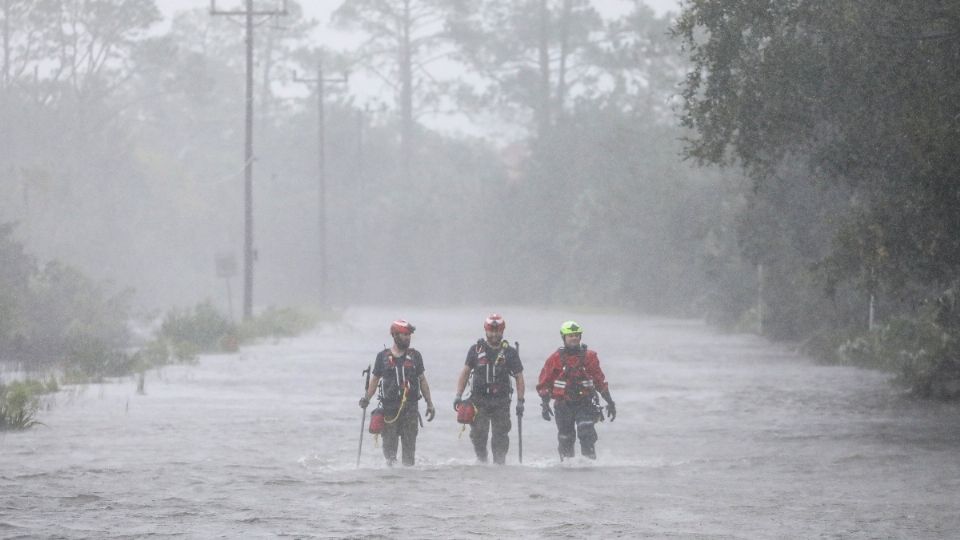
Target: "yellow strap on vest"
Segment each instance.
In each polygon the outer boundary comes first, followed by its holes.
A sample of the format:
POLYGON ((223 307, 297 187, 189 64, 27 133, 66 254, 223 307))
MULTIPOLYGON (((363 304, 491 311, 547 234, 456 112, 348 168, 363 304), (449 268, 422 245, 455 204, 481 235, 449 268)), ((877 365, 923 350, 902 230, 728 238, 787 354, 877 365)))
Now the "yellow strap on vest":
POLYGON ((404 391, 400 406, 396 415, 393 419, 385 419, 385 423, 390 424, 395 423, 399 417, 406 403, 409 391, 409 386, 404 389, 404 391))

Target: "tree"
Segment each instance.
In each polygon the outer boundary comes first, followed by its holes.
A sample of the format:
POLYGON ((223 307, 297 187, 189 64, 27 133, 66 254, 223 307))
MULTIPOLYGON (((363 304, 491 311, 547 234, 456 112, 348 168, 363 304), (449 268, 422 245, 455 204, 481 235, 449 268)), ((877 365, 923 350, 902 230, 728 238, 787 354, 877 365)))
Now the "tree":
POLYGON ((10 223, 0 225, 0 357, 7 359, 13 358, 25 360, 29 370, 52 360, 66 360, 74 346, 84 343, 101 342, 109 351, 117 351, 126 345, 127 329, 129 314, 127 293, 111 294, 106 288, 62 263, 51 262, 38 266, 33 256, 26 253, 22 245, 12 238, 13 227, 10 223))
MULTIPOLYGON (((955 182, 960 166, 955 158, 960 148, 955 119, 960 117, 960 75, 956 59, 960 52, 960 7, 951 3, 820 1, 779 2, 760 0, 732 3, 713 0, 690 1, 679 20, 675 31, 684 39, 694 65, 685 83, 684 122, 695 131, 687 154, 706 163, 742 163, 760 189, 774 181, 786 164, 800 163, 804 174, 792 174, 789 181, 814 186, 825 182, 843 196, 832 227, 818 234, 817 245, 831 244, 828 251, 810 257, 808 271, 820 272, 825 291, 834 294, 846 283, 855 289, 866 306, 866 295, 884 291, 888 316, 916 313, 916 306, 936 299, 954 286, 960 266, 960 189, 955 182)), ((798 222, 788 220, 792 200, 767 200, 784 228, 798 222)), ((777 257, 777 245, 761 241, 758 252, 777 257)), ((743 231, 758 240, 755 230, 743 231)), ((854 323, 849 314, 840 317, 854 323)))
POLYGON ((946 75, 958 73, 953 57, 960 46, 952 38, 956 11, 936 4, 919 8, 912 3, 842 2, 825 11, 823 2, 807 1, 790 4, 747 2, 734 6, 708 1, 694 3, 677 26, 691 50, 695 66, 687 81, 685 122, 698 131, 689 153, 703 161, 722 162, 733 154, 761 181, 791 154, 807 156, 812 170, 855 187, 857 202, 851 209, 865 226, 879 225, 896 234, 881 235, 888 255, 879 271, 915 273, 918 278, 946 279, 960 263, 960 244, 956 240, 956 211, 945 203, 956 189, 952 186, 958 164, 952 157, 958 143, 949 135, 952 119, 960 112, 960 78, 946 75), (697 36, 703 31, 709 37, 702 43, 697 36))
POLYGON ((689 68, 688 60, 682 54, 677 40, 672 37, 670 31, 670 20, 665 17, 656 17, 652 9, 641 3, 636 3, 633 11, 620 18, 607 22, 602 39, 596 40, 587 53, 587 59, 596 65, 588 96, 626 113, 637 116, 638 121, 672 125, 676 123, 676 116, 672 104, 677 95, 678 83, 689 68))
POLYGON ((529 118, 533 132, 543 136, 569 107, 571 96, 589 86, 597 66, 588 62, 586 51, 603 27, 597 11, 585 0, 525 0, 521 1, 483 0, 479 1, 460 1, 453 3, 449 13, 450 34, 459 47, 461 60, 481 75, 480 89, 466 88, 460 90, 466 95, 474 94, 475 105, 482 107, 496 106, 505 109, 504 117, 515 118, 518 112, 523 119, 529 118))
POLYGON ((16 346, 12 341, 17 334, 22 328, 27 296, 30 280, 36 269, 34 259, 24 252, 23 246, 12 238, 13 225, 9 223, 0 224, 0 355, 5 356, 5 352, 9 353, 16 346))
POLYGON ((38 100, 44 103, 70 98, 79 103, 104 96, 115 90, 129 74, 131 53, 150 26, 161 19, 154 0, 134 0, 119 2, 114 0, 70 1, 41 0, 36 2, 6 0, 3 7, 4 88, 14 83, 45 82, 38 90, 38 100), (34 81, 23 81, 24 76, 35 77, 34 81))
MULTIPOLYGON (((565 106, 554 115, 548 130, 538 135, 518 180, 500 197, 490 198, 519 220, 507 246, 495 242, 486 250, 507 249, 504 283, 522 302, 550 298, 560 302, 614 305, 660 313, 704 313, 714 301, 708 283, 722 281, 728 290, 742 290, 744 271, 727 247, 731 242, 730 219, 723 211, 728 195, 720 178, 677 163, 682 133, 668 116, 673 83, 681 77, 685 63, 676 44, 669 41, 669 20, 656 18, 650 10, 640 5, 632 12, 597 29, 569 41, 567 62, 550 63, 551 80, 567 90, 551 85, 551 101, 562 95, 565 106), (728 264, 723 268, 706 264, 719 260, 728 264)), ((494 55, 511 53, 515 50, 497 45, 522 33, 506 23, 519 5, 488 2, 482 7, 487 10, 477 21, 461 20, 468 30, 484 23, 492 32, 505 27, 503 38, 471 39, 470 33, 457 33, 469 55, 471 46, 480 46, 494 58, 488 65, 496 68, 505 62, 494 55)), ((533 108, 507 100, 506 92, 538 88, 534 76, 524 86, 502 79, 496 95, 516 110, 533 108)), ((538 48, 527 48, 527 73, 537 73, 538 48)), ((573 4, 555 4, 558 22, 573 4)), ((565 47, 557 45, 550 55, 559 60, 565 47)), ((576 11, 570 13, 571 28, 578 28, 576 11)))
POLYGON ((411 162, 415 149, 414 141, 417 113, 425 107, 435 105, 438 98, 439 81, 429 71, 429 65, 446 54, 443 50, 444 32, 442 12, 438 7, 440 0, 346 0, 333 14, 333 21, 344 28, 358 28, 367 34, 367 40, 358 48, 356 62, 368 69, 394 90, 400 115, 400 149, 402 181, 407 184, 411 177, 411 162))

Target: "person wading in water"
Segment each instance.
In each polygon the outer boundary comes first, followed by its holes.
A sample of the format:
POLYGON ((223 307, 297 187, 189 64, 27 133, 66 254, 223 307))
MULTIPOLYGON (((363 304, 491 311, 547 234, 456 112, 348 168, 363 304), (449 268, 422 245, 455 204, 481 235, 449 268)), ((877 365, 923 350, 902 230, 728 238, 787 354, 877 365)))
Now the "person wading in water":
POLYGON ((435 409, 432 401, 421 354, 410 346, 415 327, 402 318, 391 323, 390 332, 394 342, 393 346, 380 352, 376 358, 372 372, 372 377, 364 395, 359 402, 360 407, 366 409, 372 396, 379 389, 380 406, 386 420, 382 433, 383 443, 383 453, 388 465, 392 466, 397 461, 398 443, 402 448, 402 464, 409 467, 415 464, 416 442, 420 419, 418 404, 421 394, 427 403, 426 415, 427 421, 432 421, 435 415, 435 409))
POLYGON ((616 418, 616 407, 611 395, 596 352, 581 343, 582 327, 574 321, 567 321, 561 325, 561 335, 564 346, 555 351, 546 361, 540 374, 537 389, 542 401, 542 417, 548 422, 554 414, 550 407, 550 399, 555 399, 555 419, 558 431, 559 452, 561 459, 574 457, 574 442, 579 437, 582 455, 591 459, 596 459, 595 444, 598 438, 594 424, 603 418, 596 394, 601 395, 607 404, 606 410, 611 422, 616 418))
POLYGON ((510 378, 516 379, 517 402, 516 415, 523 416, 525 386, 523 375, 523 368, 517 349, 511 347, 503 337, 505 322, 499 314, 491 314, 484 321, 485 339, 480 339, 468 349, 464 367, 458 379, 453 409, 458 410, 462 406, 475 406, 475 414, 471 427, 470 436, 477 458, 481 462, 487 462, 487 440, 491 430, 490 443, 494 464, 504 464, 509 445, 509 433, 511 429, 510 406, 513 390, 510 378), (472 383, 469 403, 463 401, 462 396, 471 373, 472 383))

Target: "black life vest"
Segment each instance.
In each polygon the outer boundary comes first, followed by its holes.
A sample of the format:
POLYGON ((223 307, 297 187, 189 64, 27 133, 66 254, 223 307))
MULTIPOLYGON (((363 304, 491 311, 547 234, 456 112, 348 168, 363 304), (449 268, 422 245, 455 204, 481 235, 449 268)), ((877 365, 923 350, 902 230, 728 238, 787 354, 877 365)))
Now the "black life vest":
POLYGON ((384 363, 384 371, 381 381, 381 399, 385 402, 398 402, 402 400, 404 391, 407 390, 407 401, 418 400, 420 396, 419 379, 417 372, 415 359, 417 352, 413 349, 407 349, 402 356, 394 356, 391 350, 385 349, 386 357, 384 363))
POLYGON ((571 355, 567 348, 562 347, 558 350, 563 371, 561 375, 554 381, 551 396, 555 399, 563 399, 574 400, 584 398, 592 398, 595 392, 594 382, 585 368, 586 345, 582 345, 573 355, 577 361, 572 363, 568 361, 571 355))
POLYGON ((473 369, 472 395, 478 397, 487 397, 510 396, 512 389, 509 378, 510 374, 507 364, 507 353, 510 345, 504 340, 496 354, 492 355, 495 350, 483 339, 479 339, 475 348, 476 356, 476 362, 473 369))

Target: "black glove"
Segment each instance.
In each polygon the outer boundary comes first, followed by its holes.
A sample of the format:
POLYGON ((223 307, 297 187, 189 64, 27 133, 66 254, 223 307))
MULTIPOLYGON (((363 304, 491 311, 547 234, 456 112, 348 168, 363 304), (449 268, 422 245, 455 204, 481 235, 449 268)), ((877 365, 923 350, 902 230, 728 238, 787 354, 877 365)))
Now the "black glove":
POLYGON ((524 408, 524 401, 523 399, 519 399, 517 400, 516 409, 516 414, 519 418, 523 416, 524 408))
POLYGON ((614 402, 612 401, 607 403, 606 409, 606 413, 610 421, 613 422, 616 417, 616 407, 614 402))
POLYGON ((463 401, 460 397, 456 397, 453 403, 453 405, 454 411, 458 411, 459 408, 463 402, 463 401))
POLYGON ((370 400, 365 396, 359 399, 359 406, 364 409, 366 409, 369 404, 370 400))
POLYGON ((435 409, 433 405, 429 404, 427 407, 425 416, 426 416, 428 422, 430 422, 434 419, 435 415, 435 409))
POLYGON ((544 420, 550 421, 554 413, 551 409, 549 404, 549 400, 547 400, 542 402, 541 407, 542 407, 542 411, 541 415, 544 420))

